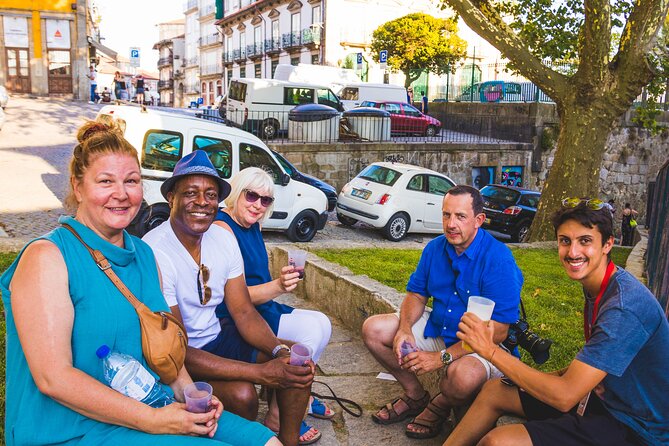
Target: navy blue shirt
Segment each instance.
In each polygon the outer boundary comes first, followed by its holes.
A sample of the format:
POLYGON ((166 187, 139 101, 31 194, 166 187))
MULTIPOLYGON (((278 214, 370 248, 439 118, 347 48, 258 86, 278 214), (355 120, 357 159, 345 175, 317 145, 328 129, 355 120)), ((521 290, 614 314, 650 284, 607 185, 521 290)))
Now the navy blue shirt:
POLYGON ((447 347, 459 341, 456 336, 457 326, 467 307, 469 295, 483 296, 496 302, 492 319, 500 323, 510 324, 516 322, 519 316, 518 310, 523 279, 522 274, 515 262, 510 250, 483 229, 479 229, 472 243, 461 255, 457 254, 444 235, 438 237, 429 242, 422 254, 416 270, 411 276, 406 290, 428 298, 433 297, 433 308, 424 332, 424 337, 442 337, 447 347))
MULTIPOLYGON (((592 330, 592 336, 575 358, 608 374, 602 382, 604 389, 601 398, 604 406, 616 418, 634 430, 648 445, 669 445, 669 325, 663 310, 652 293, 628 272, 618 267, 603 295, 598 314, 592 330)), ((588 320, 592 311, 593 298, 586 295, 588 320)))

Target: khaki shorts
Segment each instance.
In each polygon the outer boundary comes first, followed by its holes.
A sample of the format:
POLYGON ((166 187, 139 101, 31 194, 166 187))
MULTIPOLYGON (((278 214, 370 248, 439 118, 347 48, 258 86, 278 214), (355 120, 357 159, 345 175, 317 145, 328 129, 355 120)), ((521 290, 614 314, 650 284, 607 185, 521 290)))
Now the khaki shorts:
MULTIPOLYGON (((424 337, 424 331, 429 319, 432 309, 426 308, 422 316, 412 327, 412 332, 416 341, 417 346, 420 350, 436 352, 446 348, 443 338, 439 337, 435 338, 429 337, 428 338, 424 337)), ((504 376, 502 372, 497 369, 494 365, 476 353, 465 355, 479 360, 486 370, 487 375, 487 379, 498 378, 504 376)), ((394 314, 399 318, 399 312, 394 314)))

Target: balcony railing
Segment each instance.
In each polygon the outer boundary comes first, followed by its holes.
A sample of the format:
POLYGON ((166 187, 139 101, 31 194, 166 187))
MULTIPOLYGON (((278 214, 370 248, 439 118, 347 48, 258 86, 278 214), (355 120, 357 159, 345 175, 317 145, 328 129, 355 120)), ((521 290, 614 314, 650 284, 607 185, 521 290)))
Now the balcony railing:
POLYGON ((275 39, 268 39, 264 40, 265 52, 269 53, 273 52, 277 52, 281 50, 281 39, 277 38, 275 39))
POLYGON ((198 3, 197 0, 189 0, 185 2, 184 3, 184 12, 190 11, 191 10, 197 8, 198 3))
POLYGON ((230 51, 223 53, 223 58, 222 56, 223 62, 224 63, 232 63, 234 59, 233 58, 233 51, 230 51))
POLYGON ((246 48, 243 48, 239 49, 233 50, 233 60, 241 60, 246 58, 246 48))
POLYGON ((160 80, 158 83, 158 88, 159 90, 164 89, 169 89, 173 88, 174 84, 174 81, 171 79, 167 80, 160 80))
POLYGON ((220 34, 216 33, 217 34, 212 34, 200 37, 199 42, 200 46, 205 46, 215 44, 222 43, 222 39, 220 34))
POLYGON ((186 59, 186 61, 185 65, 187 66, 191 66, 198 65, 199 63, 199 61, 197 57, 194 57, 186 59))
POLYGON ((200 9, 199 13, 199 17, 201 18, 209 15, 214 13, 215 11, 215 6, 214 4, 210 4, 200 9))
POLYGON ((222 74, 223 70, 222 65, 220 64, 210 64, 212 65, 208 65, 202 66, 200 68, 200 74, 201 76, 205 75, 222 74))
POLYGON ((300 32, 292 32, 290 33, 284 33, 282 36, 282 44, 283 48, 292 48, 297 47, 301 45, 300 32))
POLYGON ((322 36, 322 28, 314 29, 310 28, 306 28, 302 30, 301 40, 302 38, 302 44, 306 45, 311 44, 320 44, 322 36))
POLYGON ((157 65, 159 67, 167 66, 172 64, 173 60, 173 56, 167 56, 169 57, 164 57, 159 59, 157 65))
POLYGON ((258 56, 262 55, 263 51, 263 46, 260 42, 255 44, 247 45, 246 49, 246 53, 247 57, 251 57, 258 56))

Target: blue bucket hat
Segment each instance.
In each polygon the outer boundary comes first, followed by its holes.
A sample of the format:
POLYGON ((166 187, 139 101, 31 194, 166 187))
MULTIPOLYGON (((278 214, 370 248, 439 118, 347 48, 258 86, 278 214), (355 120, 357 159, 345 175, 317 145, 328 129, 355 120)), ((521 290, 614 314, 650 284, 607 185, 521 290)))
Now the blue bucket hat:
POLYGON ((164 181, 160 188, 161 193, 166 200, 168 194, 173 188, 177 181, 186 176, 191 175, 205 175, 214 178, 217 182, 219 190, 219 200, 222 201, 229 195, 231 188, 228 182, 221 178, 205 152, 201 150, 196 150, 179 160, 175 166, 172 177, 164 181))

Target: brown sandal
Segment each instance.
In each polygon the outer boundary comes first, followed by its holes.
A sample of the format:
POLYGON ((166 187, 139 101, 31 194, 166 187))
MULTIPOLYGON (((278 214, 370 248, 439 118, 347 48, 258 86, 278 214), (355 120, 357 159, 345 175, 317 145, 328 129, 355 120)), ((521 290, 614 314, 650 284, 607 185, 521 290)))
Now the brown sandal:
POLYGON ((386 425, 399 422, 411 417, 415 417, 422 412, 430 401, 430 396, 427 390, 422 398, 418 399, 412 399, 405 394, 388 403, 375 414, 372 415, 373 421, 379 424, 386 425), (401 400, 408 406, 408 409, 400 413, 395 412, 394 405, 401 400), (388 418, 383 418, 379 417, 379 413, 384 409, 388 412, 388 418))
POLYGON ((448 418, 450 414, 450 408, 446 409, 438 406, 432 402, 441 394, 437 394, 427 405, 425 409, 428 410, 437 416, 437 420, 431 422, 418 420, 416 416, 407 426, 405 430, 406 437, 417 439, 427 439, 435 437, 441 433, 444 423, 448 418), (412 424, 428 429, 424 432, 418 432, 410 430, 409 427, 412 424))

